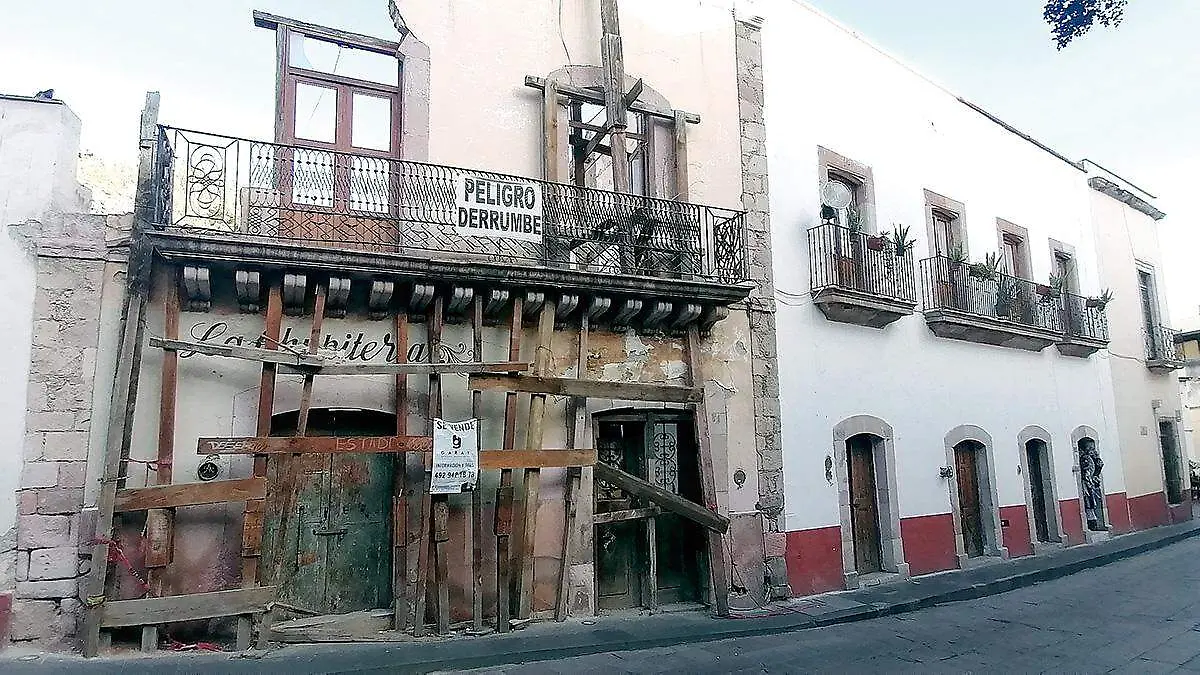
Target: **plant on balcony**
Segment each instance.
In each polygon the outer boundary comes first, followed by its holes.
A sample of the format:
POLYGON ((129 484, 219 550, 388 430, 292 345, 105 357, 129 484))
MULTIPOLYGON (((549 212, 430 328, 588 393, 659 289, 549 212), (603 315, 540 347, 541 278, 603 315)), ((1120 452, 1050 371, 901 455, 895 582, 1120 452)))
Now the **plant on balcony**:
POLYGON ((1095 296, 1087 298, 1086 305, 1089 308, 1094 308, 1104 310, 1109 302, 1113 299, 1113 293, 1111 289, 1105 288, 1099 296, 1095 296))
POLYGON ((1016 282, 1012 279, 1008 277, 998 277, 995 294, 995 310, 997 316, 1006 317, 1011 317, 1013 310, 1017 304, 1019 299, 1019 288, 1016 282))
POLYGON ((1036 291, 1038 295, 1042 296, 1043 301, 1047 302, 1058 299, 1062 296, 1065 286, 1066 280, 1063 275, 1055 275, 1050 275, 1048 284, 1037 284, 1036 291))
POLYGON ((915 240, 909 238, 909 226, 900 224, 895 225, 891 235, 890 245, 896 257, 902 257, 910 251, 915 243, 915 240))
POLYGON ((971 263, 969 269, 970 276, 982 280, 995 280, 999 276, 1001 261, 998 254, 989 251, 982 262, 971 263))
POLYGON ((868 249, 874 251, 882 251, 885 249, 887 242, 883 236, 875 235, 867 236, 866 243, 868 249))

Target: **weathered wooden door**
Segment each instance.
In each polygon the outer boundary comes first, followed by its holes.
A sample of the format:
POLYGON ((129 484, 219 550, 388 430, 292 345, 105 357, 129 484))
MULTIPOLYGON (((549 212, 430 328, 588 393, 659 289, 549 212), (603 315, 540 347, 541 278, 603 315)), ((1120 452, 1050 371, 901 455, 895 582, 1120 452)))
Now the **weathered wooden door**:
POLYGON ((965 441, 954 448, 960 519, 965 550, 968 557, 978 557, 983 555, 984 543, 977 464, 978 458, 978 445, 971 441, 965 441))
MULTIPOLYGON (((267 513, 266 533, 279 547, 273 554, 283 556, 282 601, 321 614, 387 607, 391 600, 391 556, 390 519, 393 467, 391 454, 302 455, 302 472, 294 531, 278 533, 278 513, 267 513)), ((312 410, 307 434, 313 436, 357 436, 390 435, 396 429, 393 415, 357 410, 312 410)), ((295 430, 295 414, 277 416, 273 426, 274 435, 290 435, 295 430)))
POLYGON ((860 573, 878 572, 882 569, 880 533, 874 459, 874 437, 861 433, 847 440, 847 460, 851 519, 856 570, 860 573))
POLYGON ((1036 541, 1043 542, 1050 542, 1049 525, 1049 506, 1043 467, 1043 459, 1045 452, 1045 446, 1039 440, 1031 440, 1026 443, 1027 464, 1036 541))
MULTIPOLYGON (((629 609, 647 606, 651 582, 659 604, 697 601, 700 597, 700 569, 706 563, 703 534, 695 524, 674 514, 662 513, 654 517, 656 576, 652 583, 648 576, 651 553, 648 546, 647 517, 597 524, 595 534, 597 607, 601 609, 629 609)), ((596 420, 598 459, 676 494, 699 502, 699 478, 694 423, 689 414, 633 411, 596 420)), ((625 512, 650 505, 613 486, 598 480, 595 491, 595 513, 625 512)))

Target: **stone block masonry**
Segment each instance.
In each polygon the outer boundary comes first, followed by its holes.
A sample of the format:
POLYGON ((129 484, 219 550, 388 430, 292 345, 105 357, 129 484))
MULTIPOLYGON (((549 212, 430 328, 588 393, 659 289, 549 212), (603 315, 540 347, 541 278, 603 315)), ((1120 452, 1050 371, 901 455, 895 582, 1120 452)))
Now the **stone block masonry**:
POLYGON ((31 237, 36 244, 36 282, 23 466, 17 496, 15 583, 10 640, 46 648, 71 647, 79 615, 78 582, 81 567, 80 540, 92 534, 83 532, 79 514, 83 506, 99 332, 106 259, 106 220, 105 216, 71 215, 54 217, 31 237))
POLYGON ((772 598, 790 597, 784 554, 785 536, 780 518, 783 511, 782 450, 779 397, 779 388, 768 186, 763 68, 762 64, 761 25, 752 21, 735 21, 738 81, 743 206, 746 210, 746 241, 751 281, 755 282, 755 289, 747 300, 751 335, 751 357, 756 443, 758 456, 759 490, 758 510, 763 514, 765 574, 772 598))

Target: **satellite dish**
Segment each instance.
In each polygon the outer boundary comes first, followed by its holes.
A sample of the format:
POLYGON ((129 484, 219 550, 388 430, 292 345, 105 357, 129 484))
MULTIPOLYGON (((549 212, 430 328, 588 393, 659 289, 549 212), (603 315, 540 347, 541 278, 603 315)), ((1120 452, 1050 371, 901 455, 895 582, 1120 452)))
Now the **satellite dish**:
POLYGON ((821 189, 821 198, 823 204, 834 209, 843 209, 848 207, 851 203, 853 199, 853 195, 851 191, 843 182, 829 180, 825 182, 821 189))

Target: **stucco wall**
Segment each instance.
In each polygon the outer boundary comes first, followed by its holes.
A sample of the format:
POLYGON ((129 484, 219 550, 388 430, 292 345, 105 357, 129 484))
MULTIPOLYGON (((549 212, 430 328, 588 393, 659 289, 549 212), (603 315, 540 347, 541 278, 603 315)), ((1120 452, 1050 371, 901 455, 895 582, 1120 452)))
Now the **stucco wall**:
POLYGON ((973 260, 997 249, 997 217, 1029 228, 1033 278, 1044 281, 1052 270, 1047 237, 1075 246, 1082 292, 1095 293, 1099 289, 1084 173, 972 111, 951 94, 812 10, 799 5, 774 6, 764 30, 771 210, 777 296, 786 491, 786 528, 795 531, 839 523, 837 487, 826 480, 825 457, 833 451, 832 427, 859 413, 877 416, 893 426, 900 518, 950 512, 953 483, 937 474, 947 461, 942 439, 949 430, 962 424, 977 424, 993 437, 998 507, 1025 503, 1024 477, 1018 474, 1018 433, 1029 424, 1040 425, 1052 433, 1059 500, 1078 496, 1069 436, 1079 424, 1097 428, 1106 466, 1106 490, 1123 490, 1109 373, 1103 353, 1087 359, 1065 357, 1052 347, 1039 353, 936 338, 918 312, 881 330, 829 322, 811 302, 807 229, 819 224, 818 145, 872 167, 875 186, 875 231, 890 232, 894 224, 910 225, 918 261, 930 255, 925 229, 924 188, 965 203, 968 250, 973 260))
MULTIPOLYGON (((429 47, 431 71, 429 161, 531 176, 542 176, 541 92, 524 86, 525 75, 543 77, 567 65, 601 65, 599 2, 560 2, 553 0, 422 2, 399 0, 398 6, 413 34, 429 47)), ((629 78, 644 78, 645 86, 663 95, 672 107, 700 114, 701 124, 690 125, 688 152, 691 201, 737 208, 741 195, 736 77, 733 18, 728 8, 679 0, 625 0, 619 3, 625 70, 629 78)))
POLYGON ((5 320, 0 335, 0 352, 6 355, 0 362, 0 591, 12 585, 14 568, 9 550, 15 542, 3 539, 12 532, 17 512, 15 492, 19 483, 25 439, 25 408, 31 348, 33 307, 36 274, 32 251, 40 227, 26 221, 45 221, 54 214, 87 210, 87 193, 77 184, 75 172, 79 143, 80 121, 70 109, 60 102, 35 101, 0 96, 0 289, 0 314, 5 320))
POLYGON ((1160 322, 1167 327, 1171 325, 1163 287, 1165 279, 1161 261, 1156 222, 1147 215, 1095 190, 1089 190, 1090 209, 1094 221, 1098 255, 1105 286, 1112 289, 1114 297, 1107 307, 1111 340, 1109 347, 1113 385, 1116 395, 1118 424, 1129 498, 1163 491, 1163 466, 1158 437, 1158 417, 1174 418, 1181 408, 1177 379, 1180 372, 1157 374, 1147 369, 1142 308, 1138 282, 1138 262, 1153 269, 1159 303, 1160 322), (1156 414, 1153 404, 1157 399, 1161 404, 1156 414))

